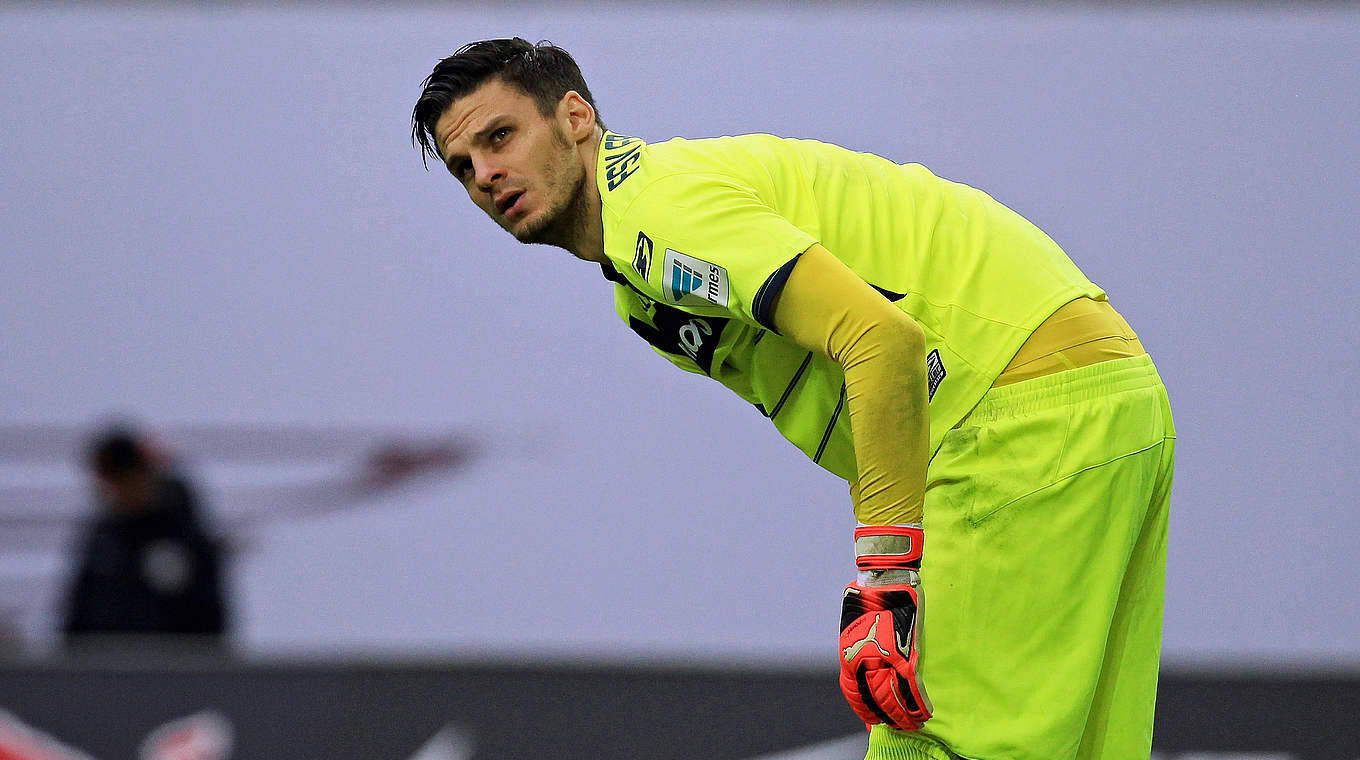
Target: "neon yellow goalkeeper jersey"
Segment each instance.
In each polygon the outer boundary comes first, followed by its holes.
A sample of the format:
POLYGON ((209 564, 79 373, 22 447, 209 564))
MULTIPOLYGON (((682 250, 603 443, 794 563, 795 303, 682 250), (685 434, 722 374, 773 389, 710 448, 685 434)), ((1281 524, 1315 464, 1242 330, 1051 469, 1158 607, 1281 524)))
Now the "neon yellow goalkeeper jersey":
POLYGON ((821 466, 853 483, 857 476, 841 366, 782 338, 772 327, 770 307, 801 252, 818 242, 920 324, 925 331, 930 405, 930 450, 978 402, 1033 330, 1063 304, 1082 296, 1104 299, 1104 292, 1087 279, 1055 242, 1029 222, 979 190, 939 178, 918 164, 904 165, 820 142, 755 135, 647 144, 636 138, 606 132, 599 154, 597 179, 602 200, 606 276, 615 282, 616 308, 623 320, 658 352, 684 370, 711 376, 752 404, 787 438, 821 466))

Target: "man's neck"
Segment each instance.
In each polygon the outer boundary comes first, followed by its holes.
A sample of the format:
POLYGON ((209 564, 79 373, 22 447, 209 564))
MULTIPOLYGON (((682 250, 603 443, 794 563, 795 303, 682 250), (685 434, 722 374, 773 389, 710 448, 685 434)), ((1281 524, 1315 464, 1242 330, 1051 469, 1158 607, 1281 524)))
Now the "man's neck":
POLYGON ((597 181, 598 156, 603 136, 603 129, 596 127, 590 138, 577 147, 585 170, 585 182, 581 192, 582 207, 574 229, 574 238, 566 248, 575 256, 586 261, 605 262, 602 215, 602 202, 597 181))

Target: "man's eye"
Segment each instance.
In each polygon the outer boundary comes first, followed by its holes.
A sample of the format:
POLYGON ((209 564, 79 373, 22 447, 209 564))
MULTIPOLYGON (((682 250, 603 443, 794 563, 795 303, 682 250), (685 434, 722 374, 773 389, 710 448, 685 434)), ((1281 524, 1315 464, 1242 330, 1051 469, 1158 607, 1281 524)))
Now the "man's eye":
POLYGON ((456 177, 460 179, 465 179, 471 170, 472 166, 470 161, 461 161, 456 163, 454 172, 456 177))
POLYGON ((492 142, 501 142, 511 133, 509 128, 502 127, 496 130, 491 134, 490 138, 492 142))

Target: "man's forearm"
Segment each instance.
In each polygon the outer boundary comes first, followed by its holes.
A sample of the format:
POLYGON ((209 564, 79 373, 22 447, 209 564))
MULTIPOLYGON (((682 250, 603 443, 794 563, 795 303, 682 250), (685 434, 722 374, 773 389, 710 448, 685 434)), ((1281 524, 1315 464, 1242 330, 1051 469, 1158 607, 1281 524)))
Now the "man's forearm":
POLYGON ((898 324, 880 323, 844 351, 840 360, 845 372, 847 407, 851 422, 858 474, 853 493, 856 518, 861 524, 880 525, 921 523, 923 512, 929 440, 924 340, 914 322, 906 329, 898 324))
POLYGON ((853 487, 856 518, 862 523, 882 525, 920 523, 923 513, 925 478, 929 449, 926 370, 923 330, 907 315, 895 307, 822 247, 815 244, 798 260, 780 295, 773 312, 776 326, 785 337, 835 360, 844 368, 848 411, 854 440, 858 477, 853 487))

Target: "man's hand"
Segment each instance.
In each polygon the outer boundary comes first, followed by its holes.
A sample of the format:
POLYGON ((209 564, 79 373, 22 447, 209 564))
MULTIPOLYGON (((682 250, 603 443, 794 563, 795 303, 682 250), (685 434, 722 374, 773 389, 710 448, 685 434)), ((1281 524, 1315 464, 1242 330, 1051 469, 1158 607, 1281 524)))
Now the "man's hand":
POLYGON ((905 526, 861 526, 855 530, 858 579, 846 587, 843 599, 840 642, 841 688, 849 704, 866 724, 883 723, 902 730, 919 730, 934 710, 918 677, 918 628, 923 600, 919 576, 923 532, 919 526, 905 526))

